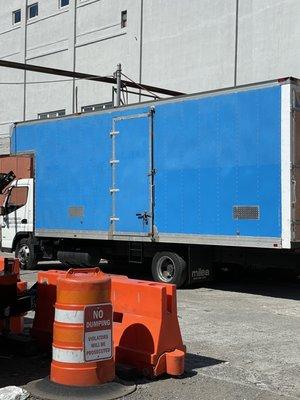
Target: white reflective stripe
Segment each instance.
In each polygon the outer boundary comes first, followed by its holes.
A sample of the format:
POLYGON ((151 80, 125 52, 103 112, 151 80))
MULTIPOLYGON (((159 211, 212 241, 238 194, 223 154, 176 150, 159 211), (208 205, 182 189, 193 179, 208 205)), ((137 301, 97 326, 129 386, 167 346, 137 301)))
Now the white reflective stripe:
POLYGON ((55 321, 58 322, 69 324, 83 324, 84 322, 84 311, 80 310, 67 310, 63 309, 55 308, 55 321))
POLYGON ((69 363, 84 363, 84 354, 83 350, 75 350, 56 348, 58 347, 53 346, 52 349, 52 359, 55 361, 69 363))

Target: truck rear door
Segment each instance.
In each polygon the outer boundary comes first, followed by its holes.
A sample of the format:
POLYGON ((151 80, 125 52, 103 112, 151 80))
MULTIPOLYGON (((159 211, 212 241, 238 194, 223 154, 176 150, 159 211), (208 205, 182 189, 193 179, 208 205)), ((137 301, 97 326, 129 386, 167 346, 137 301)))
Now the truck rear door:
POLYGON ((150 112, 126 115, 113 118, 112 123, 111 139, 112 143, 112 154, 110 162, 111 166, 111 187, 110 187, 112 210, 110 219, 111 233, 116 236, 124 235, 129 236, 150 236, 153 234, 154 214, 154 177, 153 152, 153 120, 154 112, 151 108, 150 112))

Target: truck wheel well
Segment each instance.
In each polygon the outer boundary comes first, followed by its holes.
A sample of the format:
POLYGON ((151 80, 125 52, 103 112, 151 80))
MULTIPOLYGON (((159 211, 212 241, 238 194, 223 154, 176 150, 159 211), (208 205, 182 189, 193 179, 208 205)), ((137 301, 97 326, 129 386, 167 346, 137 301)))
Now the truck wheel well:
POLYGON ((28 238, 32 236, 31 235, 25 232, 20 232, 18 233, 17 233, 13 241, 12 250, 13 251, 15 251, 17 243, 22 239, 24 238, 28 238))

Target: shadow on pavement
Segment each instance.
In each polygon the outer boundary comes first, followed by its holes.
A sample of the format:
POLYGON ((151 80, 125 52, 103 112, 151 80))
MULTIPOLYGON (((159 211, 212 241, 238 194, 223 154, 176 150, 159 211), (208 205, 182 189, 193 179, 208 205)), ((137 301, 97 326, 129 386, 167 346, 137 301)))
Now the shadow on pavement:
MULTIPOLYGON (((287 299, 300 300, 300 280, 298 275, 290 271, 282 269, 250 270, 243 270, 242 268, 228 273, 217 273, 215 280, 211 282, 199 284, 191 288, 199 288, 204 287, 219 290, 239 292, 287 299)), ((151 271, 150 266, 138 265, 112 265, 102 261, 99 266, 106 273, 125 275, 132 279, 152 280, 151 271)), ((40 262, 38 265, 39 270, 57 269, 66 271, 69 267, 58 262, 40 262)), ((31 274, 38 271, 23 271, 22 275, 31 274)))
MULTIPOLYGON (((49 354, 39 354, 35 356, 27 356, 27 357, 16 354, 14 350, 10 348, 2 342, 0 345, 0 367, 1 371, 0 380, 0 387, 13 385, 20 386, 37 379, 43 378, 49 375, 51 359, 49 354)), ((226 362, 226 361, 198 355, 190 353, 187 353, 185 363, 185 373, 176 379, 185 379, 197 375, 199 369, 217 365, 226 362)), ((149 379, 136 376, 133 380, 139 384, 149 383, 149 379)), ((167 380, 172 377, 165 375, 158 378, 159 379, 167 380)))
POLYGON ((104 264, 106 265, 100 265, 101 270, 106 273, 111 274, 115 274, 124 275, 131 279, 146 280, 148 280, 153 281, 149 267, 141 266, 143 265, 134 266, 128 265, 130 266, 112 266, 108 264, 104 264))
POLYGON ((206 288, 252 294, 264 296, 289 299, 296 300, 300 300, 300 280, 297 274, 282 270, 273 270, 258 271, 242 271, 237 274, 232 274, 217 276, 216 280, 204 285, 206 288))
POLYGON ((3 343, 0 343, 0 368, 1 372, 0 377, 0 387, 13 385, 18 386, 24 385, 33 380, 45 377, 49 374, 51 361, 48 355, 43 355, 27 356, 15 354, 15 351, 3 343))
POLYGON ((225 360, 221 360, 209 357, 201 356, 196 354, 188 353, 186 354, 185 365, 185 372, 183 376, 180 378, 182 379, 196 375, 198 373, 197 370, 203 368, 212 366, 224 363, 226 362, 225 360))
MULTIPOLYGON (((234 273, 218 274, 214 281, 197 285, 190 288, 199 288, 203 287, 220 290, 229 291, 233 291, 243 293, 256 294, 266 296, 290 299, 296 300, 300 300, 300 280, 295 273, 287 270, 258 270, 246 271, 241 269, 240 271, 234 273)), ((99 265, 103 271, 107 273, 125 275, 133 279, 152 280, 151 272, 149 267, 140 265, 136 266, 132 265, 126 266, 113 266, 109 264, 99 265)))

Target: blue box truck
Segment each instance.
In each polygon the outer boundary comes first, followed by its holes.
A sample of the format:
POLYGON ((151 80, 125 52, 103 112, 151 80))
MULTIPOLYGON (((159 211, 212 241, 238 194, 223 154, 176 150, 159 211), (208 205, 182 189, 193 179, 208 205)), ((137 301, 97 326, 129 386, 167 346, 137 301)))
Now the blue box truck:
POLYGON ((144 262, 151 264, 153 278, 157 281, 174 283, 178 286, 211 278, 213 266, 220 262, 252 265, 297 266, 300 235, 300 192, 298 180, 300 168, 300 90, 297 80, 291 78, 280 81, 275 81, 119 107, 83 115, 72 115, 57 119, 28 121, 14 125, 11 138, 11 155, 32 155, 34 164, 34 177, 30 179, 17 179, 9 186, 4 204, 1 209, 2 227, 2 250, 15 251, 25 268, 32 268, 39 259, 46 258, 58 259, 70 265, 96 265, 102 257, 117 262, 129 262, 135 267, 144 262))

